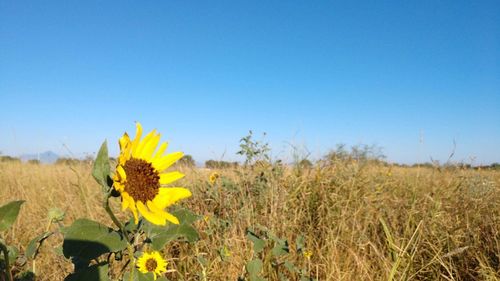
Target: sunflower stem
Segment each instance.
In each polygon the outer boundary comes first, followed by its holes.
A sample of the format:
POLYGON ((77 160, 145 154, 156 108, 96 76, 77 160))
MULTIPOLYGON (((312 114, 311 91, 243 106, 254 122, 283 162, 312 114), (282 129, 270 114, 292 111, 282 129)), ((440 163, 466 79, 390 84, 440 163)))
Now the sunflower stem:
POLYGON ((9 261, 8 250, 6 246, 4 244, 0 243, 0 251, 2 251, 4 255, 4 258, 6 270, 7 281, 12 281, 13 279, 12 274, 10 268, 9 261))
MULTIPOLYGON (((112 189, 110 189, 110 191, 106 194, 104 202, 104 208, 112 220, 114 224, 118 227, 124 236, 127 237, 127 234, 123 226, 119 220, 116 217, 110 207, 109 203, 109 199, 111 195, 112 189)), ((128 243, 128 238, 127 241, 128 243)))
POLYGON ((130 276, 129 281, 133 281, 134 280, 134 276, 135 261, 134 252, 134 248, 130 243, 127 248, 129 253, 130 267, 130 276))

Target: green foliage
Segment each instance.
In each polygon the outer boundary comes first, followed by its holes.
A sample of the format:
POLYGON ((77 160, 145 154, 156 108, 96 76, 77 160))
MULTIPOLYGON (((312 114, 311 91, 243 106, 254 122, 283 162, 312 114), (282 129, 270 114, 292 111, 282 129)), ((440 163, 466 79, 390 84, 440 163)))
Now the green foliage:
POLYGON ((57 159, 55 163, 57 165, 63 165, 72 166, 86 163, 90 163, 92 162, 87 159, 82 160, 80 159, 64 157, 61 157, 57 159))
POLYGON ((303 159, 297 163, 297 166, 300 168, 311 168, 313 165, 311 161, 307 159, 303 159))
POLYGON ((103 188, 107 188, 105 191, 109 190, 112 186, 112 181, 110 177, 110 166, 108 154, 107 143, 108 142, 104 141, 98 153, 93 167, 92 174, 95 179, 103 188))
POLYGON ((25 257, 33 259, 37 256, 39 248, 45 239, 46 239, 54 233, 52 232, 47 231, 37 236, 30 241, 27 246, 25 252, 25 257))
POLYGON ((180 222, 180 225, 170 224, 166 227, 150 225, 150 223, 146 223, 145 231, 147 235, 151 242, 152 248, 155 250, 161 250, 166 244, 179 238, 185 238, 187 242, 192 243, 199 239, 199 235, 195 228, 191 224, 198 220, 200 216, 198 216, 186 209, 179 208, 171 213, 178 218, 180 222))
POLYGON ((52 222, 56 222, 61 221, 63 220, 65 216, 65 212, 62 210, 58 208, 51 208, 48 213, 48 217, 51 223, 52 222))
POLYGON ((78 219, 70 226, 63 229, 62 231, 64 235, 63 252, 66 257, 77 257, 88 260, 96 258, 105 253, 110 252, 116 252, 125 249, 127 246, 127 242, 120 233, 112 229, 97 222, 86 219, 78 219))
POLYGON ((250 281, 260 281, 265 280, 265 279, 259 276, 262 270, 263 264, 261 260, 259 259, 255 259, 250 261, 246 264, 246 269, 248 273, 250 281))
POLYGON ((218 169, 235 168, 239 166, 238 162, 216 161, 218 160, 207 160, 205 163, 205 167, 211 169, 218 169))
MULTIPOLYGON (((11 263, 15 261, 19 254, 19 249, 16 247, 12 245, 7 245, 5 247, 8 253, 7 255, 9 260, 11 263)), ((5 257, 4 255, 0 255, 0 260, 1 262, 5 262, 5 257)), ((4 243, 5 242, 0 240, 0 243, 4 243)), ((1 254, 1 250, 0 252, 1 254)))
MULTIPOLYGON (((263 227, 259 226, 259 227, 247 229, 246 237, 253 243, 254 258, 246 264, 246 268, 249 280, 265 280, 260 276, 265 276, 273 280, 289 280, 287 276, 295 277, 291 280, 311 280, 307 273, 307 270, 298 268, 290 259, 290 249, 288 241, 277 236, 270 231, 263 227)), ((304 249, 304 237, 300 234, 296 239, 296 246, 295 251, 300 254, 304 249)))
POLYGON ((108 281, 110 280, 108 276, 108 264, 106 263, 100 263, 102 264, 98 264, 78 270, 74 273, 67 276, 64 280, 67 281, 108 281))
POLYGON ((15 221, 19 213, 21 205, 26 201, 21 200, 19 201, 13 201, 8 203, 0 208, 0 231, 4 231, 8 229, 15 221))
POLYGON ((3 155, 4 156, 0 156, 0 162, 15 163, 21 163, 21 159, 14 157, 3 155))
MULTIPOLYGON (((152 273, 148 273, 146 274, 142 273, 135 268, 134 268, 132 272, 133 276, 132 277, 132 281, 154 281, 154 274, 152 273)), ((130 279, 130 274, 132 274, 128 272, 124 275, 123 280, 125 281, 129 281, 130 279)), ((155 280, 158 281, 167 281, 169 280, 164 277, 159 277, 155 280)))
POLYGON ((360 144, 351 146, 350 150, 347 149, 345 144, 337 144, 336 149, 332 150, 325 156, 325 160, 331 163, 338 161, 351 161, 353 160, 362 162, 373 161, 379 161, 384 160, 385 156, 382 152, 382 148, 376 145, 370 145, 360 144))
MULTIPOLYGON (((0 235, 0 277, 2 277, 2 271, 5 271, 5 273, 7 280, 12 280, 12 276, 10 262, 15 261, 18 255, 18 249, 14 246, 10 245, 6 245, 5 241, 2 240, 0 235)), ((10 228, 17 218, 21 205, 25 202, 21 200, 22 201, 13 201, 6 204, 0 207, 0 231, 4 231, 10 228)))
POLYGON ((303 235, 298 235, 296 239, 296 243, 295 241, 296 247, 296 251, 300 253, 304 250, 305 246, 305 240, 303 235))
MULTIPOLYGON (((240 149, 237 154, 245 156, 245 164, 252 164, 257 161, 262 161, 269 162, 271 157, 267 154, 271 151, 268 144, 261 141, 257 141, 253 140, 253 132, 250 130, 248 135, 240 139, 240 149)), ((264 132, 263 137, 267 136, 264 132)))
POLYGON ((180 159, 178 160, 177 165, 185 166, 188 167, 192 167, 196 166, 196 165, 195 161, 191 155, 185 155, 180 159))
POLYGON ((36 159, 31 159, 27 161, 29 164, 38 165, 41 163, 40 160, 36 159))
POLYGON ((264 249, 266 245, 266 241, 260 238, 251 230, 247 230, 247 238, 253 242, 253 249, 255 253, 259 253, 264 249))

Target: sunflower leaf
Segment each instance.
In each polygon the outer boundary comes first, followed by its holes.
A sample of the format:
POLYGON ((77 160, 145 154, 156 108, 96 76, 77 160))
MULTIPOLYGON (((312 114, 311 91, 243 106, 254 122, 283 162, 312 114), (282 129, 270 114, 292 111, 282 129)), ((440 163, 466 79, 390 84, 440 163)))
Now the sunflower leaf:
POLYGON ((263 265, 262 261, 259 259, 254 259, 246 264, 246 269, 249 275, 249 280, 251 281, 255 281, 266 280, 259 276, 259 275, 262 269, 263 265))
POLYGON ((8 229, 15 221, 19 213, 21 205, 26 201, 22 200, 19 200, 21 201, 14 201, 10 202, 5 205, 0 207, 0 231, 3 231, 8 229))
POLYGON ((53 234, 53 232, 45 232, 41 234, 32 239, 27 246, 25 252, 25 256, 32 259, 35 258, 38 253, 39 248, 45 239, 49 237, 49 236, 53 234))
MULTIPOLYGON (((133 270, 133 281, 151 281, 156 280, 154 279, 154 275, 152 272, 148 272, 147 274, 142 273, 135 268, 133 270)), ((123 277, 123 280, 130 280, 130 272, 126 272, 123 277)), ((164 278, 162 277, 158 278, 160 279, 155 279, 158 281, 159 280, 166 280, 161 278, 164 278)))
POLYGON ((65 257, 79 257, 87 259, 94 259, 107 252, 116 252, 125 249, 127 245, 127 241, 123 239, 119 232, 99 223, 86 219, 78 219, 70 226, 63 229, 64 238, 63 251, 65 257))
POLYGON ((10 246, 6 246, 8 253, 8 257, 10 262, 13 263, 17 258, 19 254, 19 252, 18 248, 12 245, 8 245, 10 246))
POLYGON ((107 141, 104 141, 100 148, 94 163, 92 174, 95 180, 107 191, 112 187, 112 181, 110 181, 110 167, 108 154, 107 141))
POLYGON ((255 253, 259 253, 264 249, 266 245, 266 241, 260 238, 259 236, 249 229, 247 231, 247 238, 253 242, 253 249, 255 253))
POLYGON ((296 251, 298 252, 302 252, 304 248, 305 240, 303 235, 298 235, 296 239, 296 251))
POLYGON ((199 238, 199 234, 193 226, 186 224, 181 224, 179 225, 170 225, 167 227, 153 227, 151 234, 149 238, 152 244, 152 248, 155 250, 160 250, 168 243, 176 239, 183 237, 190 243, 196 242, 199 238))
POLYGON ((90 280, 101 281, 106 281, 110 280, 108 276, 108 264, 104 263, 102 264, 98 264, 87 267, 83 269, 81 269, 72 274, 68 275, 64 280, 65 281, 86 281, 90 280))
POLYGON ((177 217, 181 224, 191 224, 198 220, 201 217, 199 216, 187 209, 181 207, 177 207, 176 209, 172 211, 172 214, 176 217, 177 217))

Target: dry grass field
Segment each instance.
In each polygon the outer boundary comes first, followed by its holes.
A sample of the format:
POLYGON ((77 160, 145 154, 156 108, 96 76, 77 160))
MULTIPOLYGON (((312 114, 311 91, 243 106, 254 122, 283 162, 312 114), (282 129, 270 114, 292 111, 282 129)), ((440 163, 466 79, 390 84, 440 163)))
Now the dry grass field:
MULTIPOLYGON (((231 168, 218 170, 220 177, 213 185, 208 182, 211 170, 179 167, 187 176, 175 185, 189 188, 194 195, 180 204, 203 217, 194 224, 201 235, 198 242, 188 243, 181 240, 169 244, 163 251, 169 262, 166 277, 170 280, 236 280, 245 275, 245 265, 254 257, 253 244, 247 237, 247 229, 252 227, 256 233, 266 230, 289 243, 289 253, 275 259, 268 248, 257 255, 265 262, 261 276, 267 280, 279 280, 285 276, 292 280, 299 280, 299 274, 293 274, 280 267, 286 261, 293 263, 305 276, 320 280, 500 280, 500 171, 422 168, 405 168, 373 163, 340 160, 307 168, 262 165, 251 168, 231 168), (297 251, 297 237, 304 236, 305 250, 297 251)), ((86 217, 112 225, 102 206, 100 188, 91 176, 91 164, 59 165, 42 165, 22 163, 0 163, 0 205, 12 200, 26 200, 16 223, 3 237, 9 244, 18 246, 22 251, 30 240, 47 228, 47 212, 54 207, 64 210, 66 214, 63 224, 68 225, 77 218, 86 217)), ((35 272, 38 280, 62 280, 72 269, 72 263, 59 254, 63 237, 56 235, 51 237, 43 245, 35 261, 28 260, 26 266, 35 272)), ((124 219, 130 215, 119 211, 119 199, 113 199, 113 209, 124 219)), ((56 231, 58 225, 51 225, 50 229, 56 231)))

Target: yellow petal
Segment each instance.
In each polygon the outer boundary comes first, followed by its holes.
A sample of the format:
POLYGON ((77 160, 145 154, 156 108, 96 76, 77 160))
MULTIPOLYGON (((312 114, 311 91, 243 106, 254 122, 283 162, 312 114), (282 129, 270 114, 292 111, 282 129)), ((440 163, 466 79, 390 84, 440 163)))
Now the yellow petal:
POLYGON ((121 181, 123 182, 126 181, 126 174, 122 166, 120 164, 118 167, 117 165, 116 171, 119 176, 121 181))
POLYGON ((181 152, 175 152, 162 157, 156 161, 152 162, 155 167, 159 172, 163 171, 169 167, 178 160, 183 157, 184 154, 181 152))
POLYGON ((173 171, 175 172, 172 172, 160 174, 160 184, 165 185, 173 182, 184 177, 184 174, 181 173, 177 171, 173 171))
POLYGON ((137 207, 142 216, 144 216, 145 219, 154 224, 159 225, 165 225, 166 223, 165 218, 160 215, 156 213, 150 212, 146 206, 140 201, 137 201, 137 207))
POLYGON ((152 130, 152 131, 148 133, 140 143, 139 143, 137 148, 133 154, 133 157, 138 158, 140 158, 140 156, 145 146, 149 143, 156 133, 156 130, 152 130))
POLYGON ((140 123, 138 122, 136 122, 136 135, 132 143, 131 147, 132 151, 132 155, 135 155, 136 149, 137 151, 138 144, 139 144, 142 133, 142 127, 140 123))
POLYGON ((160 215, 167 220, 175 224, 179 224, 179 220, 176 217, 160 208, 155 204, 151 201, 148 201, 147 204, 148 208, 153 212, 159 215, 160 215))
POLYGON ((153 199, 153 203, 160 209, 164 209, 169 206, 182 199, 188 198, 188 197, 192 196, 192 194, 188 189, 180 187, 164 187, 159 189, 159 192, 157 196, 153 199))
POLYGON ((140 153, 139 158, 143 159, 147 161, 150 159, 151 159, 152 155, 156 148, 160 140, 161 135, 159 134, 155 134, 151 139, 144 147, 140 153))
POLYGON ((124 211, 128 208, 130 204, 129 197, 131 197, 127 194, 129 193, 124 192, 121 194, 122 198, 122 211, 124 211))
POLYGON ((116 191, 121 192, 125 191, 124 190, 124 185, 120 183, 121 182, 115 180, 114 185, 113 185, 116 191))
POLYGON ((119 142, 120 150, 123 151, 130 146, 130 139, 127 133, 123 133, 125 134, 119 139, 119 142))
MULTIPOLYGON (((134 218, 134 223, 137 224, 138 224, 138 215, 134 200, 128 193, 124 192, 123 191, 121 195, 123 200, 129 201, 128 202, 126 207, 128 208, 132 211, 134 218)), ((124 204, 122 201, 122 210, 126 210, 124 208, 124 204)))
POLYGON ((159 159, 163 156, 163 154, 166 150, 168 146, 168 144, 167 142, 163 142, 160 146, 160 147, 152 159, 152 161, 155 161, 159 159))

